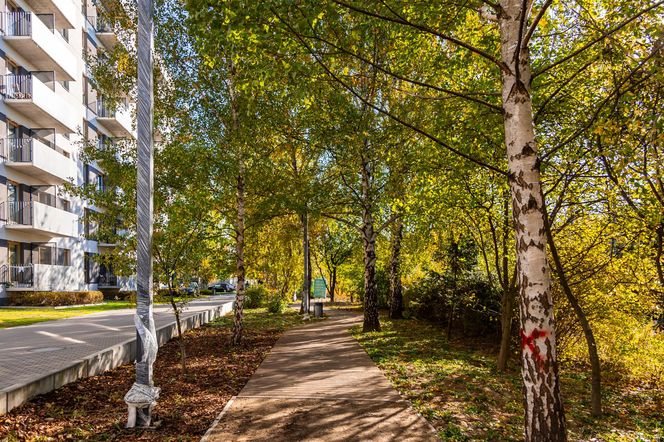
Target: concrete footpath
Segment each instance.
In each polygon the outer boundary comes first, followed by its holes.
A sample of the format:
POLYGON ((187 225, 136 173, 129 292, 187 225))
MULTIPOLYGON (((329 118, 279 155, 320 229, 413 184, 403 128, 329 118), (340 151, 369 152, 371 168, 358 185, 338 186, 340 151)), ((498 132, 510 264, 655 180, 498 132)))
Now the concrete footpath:
POLYGON ((201 442, 257 441, 438 441, 434 430, 391 386, 386 378, 348 331, 349 327, 361 323, 361 316, 333 310, 329 319, 287 331, 279 340, 238 396, 231 401, 201 442))
MULTIPOLYGON (((136 345, 133 309, 123 309, 0 330, 0 414, 6 413, 35 395, 46 393, 81 378, 89 377, 134 360, 136 345)), ((234 295, 221 295, 189 303, 182 315, 182 323, 185 330, 197 327, 231 311, 233 307, 234 295)), ((177 335, 174 316, 170 305, 155 305, 154 314, 158 340, 160 346, 177 335)))

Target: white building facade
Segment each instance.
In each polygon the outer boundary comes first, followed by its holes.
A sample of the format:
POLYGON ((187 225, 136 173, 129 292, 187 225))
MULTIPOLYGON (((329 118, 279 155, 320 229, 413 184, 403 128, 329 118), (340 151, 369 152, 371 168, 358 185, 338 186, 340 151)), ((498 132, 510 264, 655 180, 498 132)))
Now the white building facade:
POLYGON ((102 96, 93 89, 88 78, 84 53, 95 56, 119 43, 116 35, 98 16, 97 7, 87 0, 6 0, 1 19, 0 62, 1 79, 0 122, 0 306, 5 302, 9 291, 69 291, 132 288, 133 279, 117 278, 110 267, 101 264, 93 257, 114 246, 95 235, 97 229, 85 214, 99 209, 87 206, 81 199, 67 195, 63 190, 63 182, 105 188, 104 176, 97 164, 83 164, 78 155, 83 140, 94 143, 106 143, 118 138, 134 137, 132 104, 127 102, 112 110, 107 107, 102 96))

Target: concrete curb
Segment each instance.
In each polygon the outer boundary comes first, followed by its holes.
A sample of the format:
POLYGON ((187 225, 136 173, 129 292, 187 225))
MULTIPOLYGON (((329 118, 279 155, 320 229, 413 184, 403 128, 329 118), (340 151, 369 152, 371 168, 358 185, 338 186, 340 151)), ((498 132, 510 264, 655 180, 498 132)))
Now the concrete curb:
MULTIPOLYGON (((136 349, 136 339, 133 338, 91 355, 81 360, 73 361, 71 365, 64 369, 52 372, 38 379, 33 380, 27 383, 13 385, 0 391, 0 415, 4 414, 26 402, 34 396, 47 393, 74 381, 102 373, 134 360, 136 349)), ((234 301, 229 301, 222 304, 194 314, 183 319, 181 323, 183 331, 199 327, 233 311, 234 301)), ((177 335, 177 327, 174 319, 173 322, 156 329, 158 345, 161 346, 177 335)))
POLYGON ((199 442, 208 442, 209 438, 216 427, 223 417, 231 407, 237 396, 232 396, 209 428, 203 436, 199 442))

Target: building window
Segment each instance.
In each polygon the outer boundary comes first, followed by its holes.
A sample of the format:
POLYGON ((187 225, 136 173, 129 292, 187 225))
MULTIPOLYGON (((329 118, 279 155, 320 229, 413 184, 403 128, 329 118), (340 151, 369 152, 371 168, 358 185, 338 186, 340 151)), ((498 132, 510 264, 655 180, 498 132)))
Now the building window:
POLYGON ((60 252, 57 255, 56 265, 65 266, 70 266, 71 264, 70 256, 71 254, 69 249, 56 249, 60 252))
POLYGON ((94 219, 94 215, 92 210, 85 209, 85 235, 86 239, 91 240, 97 240, 99 228, 99 222, 94 219))
POLYGON ((95 189, 100 192, 105 192, 106 188, 105 177, 101 172, 97 171, 93 168, 86 164, 85 184, 89 186, 94 186, 95 189))
POLYGON ((53 261, 53 257, 52 248, 49 246, 41 245, 43 246, 38 246, 38 264, 52 265, 53 261))
POLYGON ((68 249, 57 247, 52 244, 37 244, 33 246, 33 258, 32 260, 34 264, 46 265, 71 266, 71 251, 68 249))
POLYGON ((105 180, 103 175, 98 175, 97 178, 96 187, 98 191, 103 192, 105 191, 105 180))
POLYGON ((84 257, 85 275, 85 282, 88 284, 93 284, 98 283, 99 277, 99 264, 95 258, 95 254, 86 252, 84 257))

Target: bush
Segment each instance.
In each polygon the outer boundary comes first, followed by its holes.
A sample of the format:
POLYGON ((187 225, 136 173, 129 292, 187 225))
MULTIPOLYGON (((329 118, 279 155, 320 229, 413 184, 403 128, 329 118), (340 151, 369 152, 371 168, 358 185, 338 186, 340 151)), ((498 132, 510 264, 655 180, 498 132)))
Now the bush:
POLYGON ((70 305, 93 304, 103 302, 103 295, 101 291, 7 291, 8 305, 17 306, 63 306, 70 305))
MULTIPOLYGON (((168 289, 155 289, 153 293, 153 303, 170 303, 171 299, 172 298, 168 289)), ((136 304, 137 294, 136 290, 129 291, 125 291, 119 292, 115 299, 118 300, 128 300, 135 304, 136 304)), ((176 301, 180 301, 184 300, 186 301, 193 300, 196 296, 188 296, 185 294, 180 293, 176 290, 174 290, 174 296, 178 298, 176 301)))
POLYGON ((213 291, 209 289, 201 289, 199 292, 200 295, 203 296, 209 296, 213 295, 213 291))
POLYGON ((253 308, 259 308, 265 305, 268 297, 267 289, 260 285, 253 285, 248 288, 245 293, 244 308, 252 309, 253 308))
POLYGON ((278 314, 283 313, 286 309, 288 305, 287 299, 279 293, 277 291, 276 293, 270 294, 267 300, 267 309, 269 313, 278 314))
POLYGON ((136 297, 136 293, 135 289, 130 291, 118 291, 113 298, 115 300, 124 301, 128 301, 130 300, 135 301, 136 297))
POLYGON ((478 273, 469 273, 456 280, 444 275, 431 271, 423 278, 404 291, 404 301, 407 311, 407 316, 447 323, 450 313, 454 311, 455 326, 462 326, 465 333, 472 335, 493 333, 499 329, 499 318, 494 312, 500 312, 500 293, 486 280, 478 273))

